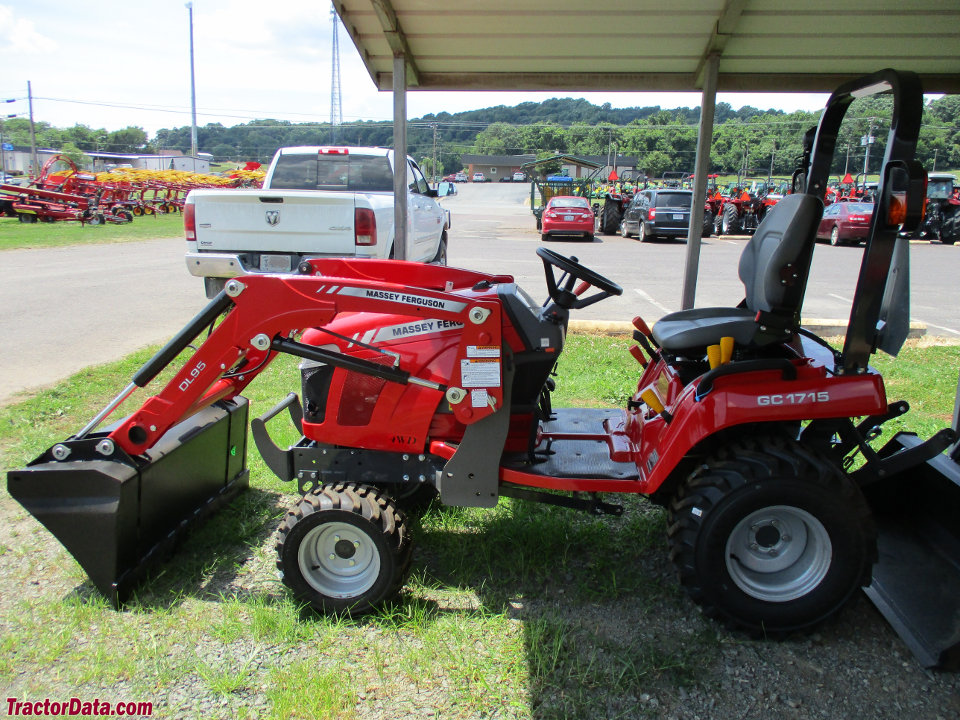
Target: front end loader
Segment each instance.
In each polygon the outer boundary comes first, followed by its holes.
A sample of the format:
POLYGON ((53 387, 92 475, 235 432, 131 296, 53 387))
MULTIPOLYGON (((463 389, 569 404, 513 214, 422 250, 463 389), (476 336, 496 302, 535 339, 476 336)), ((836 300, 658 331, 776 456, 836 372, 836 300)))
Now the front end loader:
MULTIPOLYGON (((448 506, 492 507, 504 496, 608 515, 624 511, 606 493, 636 493, 668 508, 670 553, 686 593, 709 616, 754 635, 778 637, 810 629, 836 614, 861 586, 879 586, 895 612, 912 616, 923 610, 904 606, 892 582, 874 572, 889 566, 885 516, 906 523, 904 499, 921 500, 907 478, 924 472, 922 521, 957 526, 949 511, 956 487, 938 480, 937 457, 956 440, 952 429, 925 440, 900 437, 877 452, 870 448, 884 422, 907 412, 906 402, 888 400, 883 377, 868 364, 876 348, 896 354, 908 328, 907 244, 897 232, 920 223, 926 175, 913 159, 923 106, 920 84, 914 75, 886 70, 846 84, 832 94, 816 131, 809 133, 794 192, 773 207, 745 247, 738 269, 746 291, 740 304, 670 313, 652 326, 634 319, 638 386, 624 408, 556 408, 550 399, 571 313, 622 292, 619 285, 571 259, 540 247, 549 297, 538 303, 508 276, 396 261, 325 258, 303 262, 295 274, 239 276, 133 378, 133 382, 85 428, 7 478, 10 492, 61 540, 103 592, 119 603, 151 561, 160 558, 190 524, 245 486, 246 405, 242 390, 281 353, 300 358, 301 387, 250 423, 252 436, 269 469, 296 487, 295 500, 280 526, 277 563, 284 581, 299 600, 321 611, 367 612, 398 595, 409 573, 414 539, 408 515, 434 496, 448 506), (853 98, 886 90, 896 97, 878 199, 842 351, 800 327, 800 316, 834 148, 842 119, 853 98), (136 387, 143 387, 181 354, 186 356, 170 381, 134 413, 101 430, 96 429, 136 387), (288 412, 301 440, 286 448, 272 440, 267 423, 288 412)), ((943 621, 920 643, 945 666, 955 658, 957 594, 943 593, 943 621)))

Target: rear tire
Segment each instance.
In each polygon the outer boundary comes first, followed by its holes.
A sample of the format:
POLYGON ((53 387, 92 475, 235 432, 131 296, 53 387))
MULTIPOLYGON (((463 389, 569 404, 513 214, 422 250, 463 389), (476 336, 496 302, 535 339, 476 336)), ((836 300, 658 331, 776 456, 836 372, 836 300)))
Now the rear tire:
POLYGON ((681 584, 706 615, 756 636, 779 636, 810 629, 837 613, 861 585, 870 584, 872 566, 877 557, 876 532, 867 504, 856 485, 827 458, 784 437, 744 440, 718 453, 690 476, 671 505, 669 536, 671 558, 678 567, 681 584))
POLYGON ((726 235, 737 234, 741 228, 741 223, 736 206, 732 204, 726 204, 722 210, 722 234, 726 235))
POLYGON ((27 224, 36 223, 37 221, 37 216, 33 214, 25 213, 18 213, 18 218, 19 222, 27 224))
POLYGON ((412 554, 412 542, 406 518, 390 498, 367 486, 345 483, 324 485, 306 496, 286 516, 280 528, 277 565, 283 581, 300 600, 323 612, 348 612, 359 614, 367 612, 396 596, 408 576, 412 554))
POLYGON ((447 264, 447 239, 445 233, 441 238, 436 255, 431 261, 432 264, 446 266, 447 264))
POLYGON ((609 200, 604 203, 601 213, 601 232, 605 235, 611 235, 616 234, 621 222, 623 213, 618 203, 609 200))
POLYGON ((843 244, 839 236, 839 230, 838 226, 834 226, 831 231, 829 241, 831 246, 838 246, 843 244))
POLYGON ((638 224, 638 241, 642 243, 651 238, 651 236, 648 235, 645 228, 645 224, 642 220, 638 224))

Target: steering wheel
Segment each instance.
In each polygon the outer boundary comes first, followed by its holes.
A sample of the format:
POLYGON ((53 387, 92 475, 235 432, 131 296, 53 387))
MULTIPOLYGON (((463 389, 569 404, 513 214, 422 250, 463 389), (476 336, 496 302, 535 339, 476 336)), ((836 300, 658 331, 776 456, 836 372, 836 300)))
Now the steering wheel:
POLYGON ((581 309, 608 297, 621 295, 623 291, 621 286, 580 264, 575 257, 567 258, 547 248, 539 247, 536 252, 543 262, 548 290, 550 298, 558 307, 565 309, 581 309), (575 292, 574 285, 577 279, 595 288, 601 292, 588 297, 578 297, 585 288, 578 288, 575 292), (554 267, 559 268, 563 273, 558 284, 553 271, 554 267))

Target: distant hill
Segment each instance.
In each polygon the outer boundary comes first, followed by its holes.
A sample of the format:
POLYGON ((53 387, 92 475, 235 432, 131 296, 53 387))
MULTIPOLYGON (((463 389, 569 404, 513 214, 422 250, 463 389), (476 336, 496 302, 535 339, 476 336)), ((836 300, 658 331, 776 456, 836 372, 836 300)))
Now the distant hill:
MULTIPOLYGON (((409 121, 408 146, 410 154, 431 174, 436 139, 437 169, 445 174, 461 169, 462 154, 529 154, 544 157, 557 153, 596 155, 614 151, 640 158, 642 166, 651 176, 666 170, 692 170, 700 108, 631 107, 617 108, 568 97, 453 113, 432 113, 409 121)), ((787 175, 791 172, 805 131, 816 123, 819 113, 785 111, 717 103, 710 169, 715 172, 735 173, 787 175)), ((198 148, 221 162, 268 161, 279 146, 327 144, 389 146, 393 142, 392 122, 361 121, 332 128, 328 123, 302 123, 265 119, 228 127, 217 123, 198 127, 198 148)), ((143 130, 132 126, 113 133, 80 125, 60 130, 40 121, 37 125, 38 143, 46 147, 63 148, 71 154, 98 149, 113 152, 155 152, 163 148, 190 152, 190 126, 162 129, 149 140, 143 130)), ((960 167, 960 95, 943 96, 927 104, 917 157, 930 170, 935 156, 938 169, 960 167)), ((835 173, 849 167, 853 173, 864 166, 860 137, 866 133, 870 117, 889 117, 889 99, 883 96, 854 101, 837 145, 850 151, 837 153, 835 173)), ((20 118, 5 121, 7 142, 29 144, 29 128, 27 120, 20 118)), ((870 150, 875 163, 882 155, 887 132, 881 122, 875 126, 877 142, 870 150)))

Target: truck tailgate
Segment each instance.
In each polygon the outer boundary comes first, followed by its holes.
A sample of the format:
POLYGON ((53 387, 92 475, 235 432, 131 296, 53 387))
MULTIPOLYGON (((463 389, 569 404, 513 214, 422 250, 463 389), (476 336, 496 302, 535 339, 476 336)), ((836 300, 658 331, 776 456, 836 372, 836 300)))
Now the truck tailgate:
POLYGON ((338 192, 246 190, 195 190, 197 242, 200 251, 248 251, 254 249, 260 252, 302 252, 311 248, 323 247, 323 254, 350 255, 355 254, 354 221, 355 195, 349 192, 338 192))

